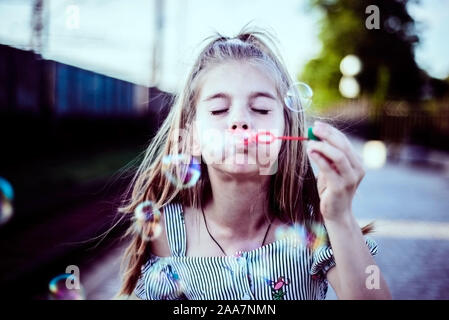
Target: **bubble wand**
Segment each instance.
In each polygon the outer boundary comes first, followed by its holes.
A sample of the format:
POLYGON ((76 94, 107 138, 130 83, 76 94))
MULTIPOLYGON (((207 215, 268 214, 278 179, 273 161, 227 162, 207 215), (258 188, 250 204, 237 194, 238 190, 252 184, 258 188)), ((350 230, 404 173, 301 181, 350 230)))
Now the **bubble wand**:
POLYGON ((309 127, 307 137, 287 136, 276 136, 272 133, 269 131, 263 131, 253 134, 244 137, 244 144, 247 145, 253 142, 266 144, 270 144, 276 140, 277 139, 286 140, 290 140, 305 141, 310 140, 321 141, 321 139, 314 135, 312 129, 312 127, 309 127))

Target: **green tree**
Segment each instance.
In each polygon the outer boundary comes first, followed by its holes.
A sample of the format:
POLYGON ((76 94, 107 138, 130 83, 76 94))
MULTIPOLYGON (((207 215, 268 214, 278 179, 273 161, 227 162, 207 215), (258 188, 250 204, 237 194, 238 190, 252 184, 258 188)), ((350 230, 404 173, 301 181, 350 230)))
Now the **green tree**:
POLYGON ((391 0, 387 1, 377 0, 310 0, 311 5, 321 10, 323 14, 320 23, 321 30, 319 36, 323 46, 321 53, 317 58, 310 61, 306 65, 300 78, 312 86, 315 92, 314 102, 319 107, 325 107, 342 99, 338 89, 340 79, 342 75, 339 68, 342 58, 349 54, 353 54, 359 57, 363 65, 362 70, 356 77, 360 85, 362 95, 371 97, 379 105, 386 99, 402 99, 410 101, 416 101, 422 97, 422 88, 427 76, 416 64, 414 54, 414 47, 418 42, 416 23, 407 11, 407 3, 418 0, 391 0), (366 13, 366 8, 371 5, 379 7, 379 28, 368 29, 365 23, 371 12, 366 13))

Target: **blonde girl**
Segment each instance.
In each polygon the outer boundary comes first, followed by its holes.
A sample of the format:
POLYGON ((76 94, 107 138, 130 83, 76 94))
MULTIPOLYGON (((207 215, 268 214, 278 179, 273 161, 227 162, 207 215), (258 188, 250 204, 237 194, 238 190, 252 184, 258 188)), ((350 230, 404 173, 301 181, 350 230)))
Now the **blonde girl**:
POLYGON ((313 132, 321 141, 291 141, 277 140, 270 144, 254 143, 254 132, 266 130, 287 136, 306 136, 305 114, 286 107, 286 103, 300 104, 297 94, 287 101, 283 98, 293 83, 269 35, 265 32, 243 30, 236 37, 213 36, 208 42, 195 61, 182 91, 176 98, 169 114, 151 143, 126 195, 126 200, 120 210, 127 217, 133 217, 133 224, 127 233, 131 240, 125 255, 121 295, 144 299, 325 299, 329 281, 340 299, 389 299, 390 294, 382 274, 377 272, 378 280, 369 285, 367 270, 379 270, 372 256, 377 252, 376 242, 363 235, 371 231, 371 226, 360 228, 355 220, 351 206, 354 193, 364 175, 361 160, 344 134, 333 126, 322 122, 314 122, 313 132), (314 161, 319 171, 316 178, 309 160, 314 161), (184 183, 198 173, 199 179, 192 184, 184 183))

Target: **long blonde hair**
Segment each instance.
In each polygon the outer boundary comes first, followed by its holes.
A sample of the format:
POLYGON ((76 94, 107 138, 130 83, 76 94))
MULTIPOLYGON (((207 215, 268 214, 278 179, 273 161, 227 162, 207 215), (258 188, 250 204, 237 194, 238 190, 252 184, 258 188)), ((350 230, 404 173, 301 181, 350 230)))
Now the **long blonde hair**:
MULTIPOLYGON (((139 203, 150 199, 158 209, 173 201, 179 202, 184 206, 199 208, 204 199, 212 193, 205 163, 201 160, 201 178, 195 186, 185 189, 178 187, 165 178, 162 169, 162 160, 165 155, 189 154, 191 146, 188 139, 182 139, 179 143, 179 133, 181 129, 190 137, 195 114, 195 107, 198 90, 198 80, 209 66, 227 61, 240 61, 261 63, 272 71, 278 93, 282 98, 293 82, 281 59, 273 37, 264 31, 249 31, 244 28, 235 37, 229 38, 219 34, 207 39, 207 43, 195 62, 188 76, 182 91, 176 98, 170 112, 148 147, 144 157, 124 197, 123 205, 119 209, 120 213, 130 217, 139 203)), ((269 204, 273 212, 277 212, 282 220, 303 223, 306 227, 312 224, 323 222, 319 207, 320 203, 316 180, 303 145, 297 141, 283 143, 278 158, 278 170, 270 177, 269 194, 269 204)), ((130 295, 133 291, 141 272, 141 267, 149 257, 149 245, 131 225, 125 236, 132 236, 131 242, 126 250, 123 262, 124 269, 122 286, 119 295, 130 295)), ((291 112, 284 106, 285 135, 305 136, 305 116, 303 112, 291 112)))

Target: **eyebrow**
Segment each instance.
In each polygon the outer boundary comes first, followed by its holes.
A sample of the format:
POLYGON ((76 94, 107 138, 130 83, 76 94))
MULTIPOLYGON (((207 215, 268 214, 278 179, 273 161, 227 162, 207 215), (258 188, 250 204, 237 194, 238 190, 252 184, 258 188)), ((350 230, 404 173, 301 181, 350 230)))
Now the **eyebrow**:
MULTIPOLYGON (((249 96, 249 100, 253 100, 260 97, 264 97, 269 99, 276 100, 276 99, 271 93, 262 91, 257 91, 259 92, 252 92, 249 96)), ((230 97, 228 94, 222 93, 216 93, 204 99, 203 101, 210 101, 216 99, 230 99, 230 97)))
POLYGON ((216 99, 228 99, 230 98, 229 95, 228 95, 224 93, 217 93, 215 94, 214 94, 204 99, 203 101, 210 101, 216 99))

